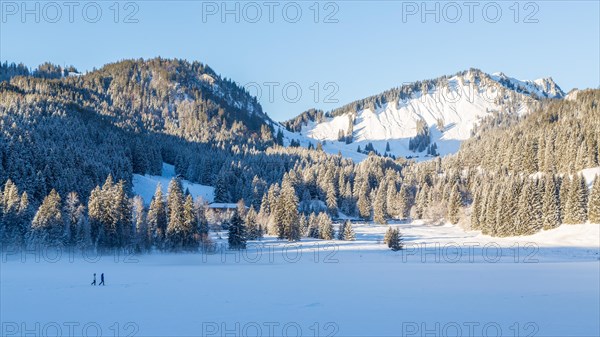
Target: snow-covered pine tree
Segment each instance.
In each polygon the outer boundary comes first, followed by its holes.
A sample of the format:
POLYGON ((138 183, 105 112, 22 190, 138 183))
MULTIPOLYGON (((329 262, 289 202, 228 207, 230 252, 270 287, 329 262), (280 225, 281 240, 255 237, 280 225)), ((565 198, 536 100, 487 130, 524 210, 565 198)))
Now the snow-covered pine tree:
POLYGON ((399 215, 401 219, 405 219, 408 218, 410 211, 411 206, 409 192, 407 187, 404 183, 402 185, 399 192, 398 201, 398 205, 399 215))
POLYGON ((386 194, 387 196, 386 189, 382 183, 377 190, 374 203, 373 204, 373 218, 376 223, 383 224, 387 224, 386 217, 387 212, 386 211, 386 194))
POLYGON ((483 213, 484 219, 482 226, 482 233, 488 235, 494 235, 497 231, 496 217, 498 204, 497 200, 499 196, 497 183, 492 183, 492 187, 491 191, 487 194, 487 198, 485 203, 486 207, 483 213))
POLYGON ((567 209, 567 215, 565 218, 565 223, 573 224, 577 224, 584 223, 587 219, 587 199, 588 189, 584 177, 581 175, 576 175, 573 179, 569 190, 569 194, 566 207, 567 209))
POLYGON ((489 196, 490 191, 491 187, 489 182, 485 182, 480 186, 481 194, 481 204, 479 214, 478 223, 478 227, 484 234, 487 230, 486 215, 489 196))
POLYGON ((353 198, 351 185, 349 181, 345 184, 344 190, 343 188, 342 201, 341 210, 344 214, 349 215, 354 215, 356 212, 355 208, 356 204, 354 199, 353 198))
MULTIPOLYGON (((358 185, 357 201, 358 212, 360 217, 364 219, 370 219, 371 215, 371 205, 368 194, 369 194, 368 186, 368 182, 363 182, 358 185)), ((355 189, 356 187, 357 185, 355 185, 355 189)))
POLYGON ((319 220, 315 214, 316 213, 311 213, 308 219, 308 230, 307 237, 313 238, 317 239, 320 238, 319 229, 319 220))
POLYGON ((189 193, 185 199, 183 207, 183 245, 182 245, 185 250, 194 251, 198 248, 198 243, 200 242, 199 231, 199 224, 197 214, 197 212, 193 198, 189 193))
POLYGON ((47 197, 43 201, 33 219, 29 240, 29 244, 36 245, 55 246, 63 244, 64 226, 64 218, 62 213, 61 198, 54 188, 47 197))
POLYGON ((246 229, 243 223, 243 221, 236 209, 230 220, 228 235, 228 241, 229 249, 235 250, 246 249, 246 244, 247 238, 246 233, 246 229))
POLYGON ((65 217, 65 236, 64 241, 66 245, 71 246, 75 246, 77 239, 77 227, 81 220, 80 218, 84 216, 84 211, 78 197, 77 193, 71 191, 67 196, 64 207, 63 213, 65 217))
POLYGON ((341 225, 338 226, 338 230, 336 238, 338 240, 344 240, 344 235, 346 223, 346 221, 343 222, 339 224, 341 225))
MULTIPOLYGON (((20 199, 19 206, 19 214, 17 224, 17 232, 13 239, 13 243, 18 246, 22 246, 26 244, 26 237, 34 215, 33 213, 33 209, 29 201, 29 197, 27 192, 23 192, 20 199)), ((83 206, 80 207, 83 209, 83 206)))
POLYGON ((589 196, 588 205, 588 219, 591 223, 600 224, 600 176, 596 176, 589 196))
POLYGON ((393 251, 397 251, 402 249, 403 247, 403 239, 401 234, 398 228, 393 228, 395 229, 392 229, 390 237, 388 241, 388 247, 393 251))
POLYGON ((542 228, 542 216, 541 212, 542 208, 542 199, 538 189, 536 181, 529 179, 527 179, 522 189, 519 201, 519 208, 517 214, 518 225, 516 235, 531 235, 538 231, 542 228))
POLYGON ((471 228, 477 230, 475 229, 480 229, 481 224, 480 223, 479 218, 480 220, 481 208, 481 201, 482 195, 481 188, 475 188, 475 191, 471 208, 471 214, 470 218, 471 228))
POLYGON ((387 217, 392 218, 398 218, 399 211, 398 202, 398 194, 397 187, 394 181, 390 179, 387 183, 386 192, 386 213, 387 217))
POLYGON ((462 196, 460 191, 458 187, 458 183, 455 183, 452 189, 450 194, 447 213, 448 215, 448 220, 453 224, 457 224, 459 220, 459 213, 462 206, 462 196))
POLYGON ((571 223, 571 215, 569 201, 570 191, 572 183, 571 178, 567 175, 559 179, 560 184, 559 197, 560 206, 560 210, 562 217, 562 223, 571 223))
POLYGON ((309 225, 307 217, 303 214, 301 214, 303 213, 299 214, 299 224, 301 237, 307 237, 308 235, 309 225))
POLYGON ((200 242, 204 243, 208 242, 209 238, 208 239, 209 231, 209 226, 208 221, 206 217, 206 203, 199 198, 195 202, 195 207, 196 215, 198 223, 198 228, 197 230, 199 237, 200 242))
POLYGON ((22 199, 19 195, 18 187, 9 179, 5 184, 4 193, 0 187, 2 194, 0 200, 0 242, 10 245, 15 245, 19 246, 23 244, 28 225, 26 217, 22 216, 20 204, 22 199))
POLYGON ((97 185, 91 192, 90 196, 88 200, 88 220, 90 228, 90 238, 94 247, 97 246, 99 240, 102 224, 101 220, 102 216, 103 208, 101 197, 102 193, 101 189, 97 185))
POLYGON ((543 228, 547 230, 550 229, 556 228, 560 225, 561 221, 560 207, 559 196, 559 190, 554 175, 550 174, 546 174, 544 186, 543 207, 543 228))
POLYGON ((518 184, 513 178, 508 178, 506 182, 503 184, 499 204, 497 205, 496 230, 496 236, 508 236, 515 235, 516 221, 518 209, 519 193, 518 184))
POLYGON ((415 210, 415 215, 417 219, 422 219, 428 206, 429 192, 429 187, 427 183, 422 183, 416 197, 415 210))
POLYGON ((228 190, 227 176, 229 176, 229 171, 221 171, 217 178, 216 183, 214 195, 215 195, 215 202, 219 202, 226 203, 231 201, 231 196, 228 190))
POLYGON ((275 219, 278 230, 278 237, 281 239, 286 239, 289 241, 296 241, 300 240, 299 214, 298 211, 298 201, 295 190, 290 181, 284 178, 281 189, 279 199, 276 204, 275 215, 275 219))
POLYGON ((146 252, 151 248, 149 231, 148 228, 148 224, 146 218, 146 211, 144 205, 143 200, 141 196, 134 196, 132 203, 132 225, 135 231, 134 236, 133 243, 135 251, 139 253, 146 252))
POLYGON ((167 249, 174 251, 178 251, 183 249, 186 233, 186 229, 184 223, 184 200, 183 191, 180 179, 174 177, 169 184, 167 198, 167 210, 168 222, 166 235, 167 249))
POLYGON ((344 235, 343 239, 347 241, 354 241, 356 236, 355 237, 355 232, 352 225, 351 221, 347 220, 345 225, 344 228, 344 235))
POLYGON ((115 237, 113 247, 123 248, 130 243, 133 236, 133 229, 131 217, 132 217, 131 207, 131 203, 126 193, 125 182, 124 180, 120 180, 114 187, 114 191, 112 195, 113 199, 111 204, 114 224, 112 226, 115 230, 115 237))
POLYGON ((262 238, 263 234, 260 226, 257 221, 257 214, 253 207, 250 207, 246 215, 245 220, 245 225, 247 233, 247 240, 258 240, 262 238))
MULTIPOLYGON (((75 247, 84 251, 94 248, 92 241, 91 234, 91 229, 88 217, 84 216, 80 217, 77 225, 76 242, 75 247)), ((82 205, 80 205, 81 212, 84 213, 86 208, 82 205)))
POLYGON ((393 234, 393 228, 390 226, 388 226, 388 228, 384 236, 383 243, 384 244, 389 246, 390 241, 393 234))
POLYGON ((338 207, 337 196, 334 183, 332 182, 331 182, 327 184, 326 199, 326 203, 328 211, 331 216, 337 217, 338 207))
POLYGON ((162 189, 160 182, 157 187, 149 208, 147 216, 148 225, 153 236, 153 240, 155 244, 158 248, 163 249, 167 227, 168 222, 167 215, 166 206, 162 189))
POLYGON ((323 212, 318 215, 319 231, 319 238, 325 240, 333 240, 334 238, 334 230, 331 218, 325 213, 323 212))

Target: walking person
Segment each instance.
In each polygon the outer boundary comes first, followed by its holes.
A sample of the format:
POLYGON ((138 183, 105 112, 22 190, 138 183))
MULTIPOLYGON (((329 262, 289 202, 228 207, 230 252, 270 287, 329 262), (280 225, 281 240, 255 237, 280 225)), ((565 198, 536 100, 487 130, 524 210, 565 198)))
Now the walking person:
POLYGON ((104 285, 102 286, 106 285, 104 283, 104 273, 101 273, 100 281, 99 285, 104 285))
POLYGON ((93 276, 93 282, 90 284, 93 286, 97 285, 96 284, 96 273, 94 273, 93 276))

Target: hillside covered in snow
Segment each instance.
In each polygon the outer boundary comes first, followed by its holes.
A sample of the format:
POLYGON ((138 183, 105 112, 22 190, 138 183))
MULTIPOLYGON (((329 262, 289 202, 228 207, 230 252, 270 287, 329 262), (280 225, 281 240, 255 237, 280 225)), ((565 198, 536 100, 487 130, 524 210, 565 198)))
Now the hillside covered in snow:
POLYGON ((531 111, 542 98, 562 98, 566 95, 550 77, 532 81, 521 81, 507 76, 501 73, 489 75, 479 70, 473 69, 457 74, 405 85, 368 98, 351 103, 327 113, 316 110, 309 111, 283 124, 290 133, 285 136, 290 140, 295 139, 302 144, 310 141, 324 143, 324 150, 331 153, 341 152, 344 156, 359 160, 367 156, 360 156, 359 148, 364 155, 374 151, 383 155, 423 158, 427 156, 444 155, 457 152, 462 141, 470 138, 474 134, 474 129, 483 119, 496 117, 502 114, 522 115, 531 111), (359 155, 347 155, 349 151, 359 155))

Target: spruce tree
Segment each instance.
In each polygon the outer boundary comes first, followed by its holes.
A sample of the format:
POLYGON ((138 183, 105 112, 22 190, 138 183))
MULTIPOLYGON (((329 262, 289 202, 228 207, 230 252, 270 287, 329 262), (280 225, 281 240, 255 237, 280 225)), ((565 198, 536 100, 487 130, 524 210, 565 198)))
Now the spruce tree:
POLYGON ((334 231, 331 219, 327 214, 322 212, 318 215, 319 231, 319 238, 325 240, 333 240, 334 238, 334 231))
POLYGON ((416 201, 416 210, 415 215, 417 219, 422 219, 426 210, 428 206, 428 201, 429 187, 427 183, 423 183, 417 194, 416 201))
POLYGON ((337 239, 338 240, 344 240, 344 235, 346 223, 346 221, 344 221, 338 226, 337 239))
POLYGON ((160 183, 157 186, 154 196, 152 200, 148 211, 147 218, 148 224, 153 235, 153 240, 158 247, 162 249, 163 248, 168 222, 167 217, 166 206, 161 186, 160 183))
POLYGON ((230 220, 229 228, 228 233, 228 241, 229 249, 235 250, 246 249, 246 244, 247 238, 246 233, 246 229, 240 216, 237 210, 235 210, 230 220))
POLYGON ((258 240, 262 238, 263 234, 260 226, 257 221, 257 213, 252 206, 247 213, 245 219, 245 225, 247 233, 247 240, 258 240))
POLYGON ((188 194, 185 199, 185 202, 183 206, 183 243, 182 245, 185 250, 195 251, 198 247, 199 239, 199 223, 196 210, 194 201, 192 196, 188 194))
POLYGON ((488 235, 494 235, 497 231, 497 227, 496 218, 498 201, 497 200, 499 196, 497 183, 493 183, 491 191, 487 193, 487 198, 485 203, 486 207, 482 214, 484 217, 482 228, 482 233, 488 235))
POLYGON ((289 241, 296 241, 300 240, 300 229, 298 207, 298 201, 295 190, 288 178, 283 180, 279 199, 276 204, 275 215, 275 219, 278 230, 278 239, 286 239, 289 241))
POLYGON ((391 234, 388 241, 388 247, 393 251, 397 251, 402 249, 403 247, 403 239, 399 229, 395 228, 396 229, 392 229, 391 234))
POLYGON ((559 204, 560 202, 560 212, 562 216, 561 219, 563 223, 570 223, 571 214, 569 210, 569 199, 571 184, 571 180, 569 176, 565 176, 560 179, 559 204))
POLYGON ((338 205, 336 191, 333 182, 329 182, 326 193, 326 203, 328 211, 331 216, 337 216, 338 209, 338 205))
POLYGON ((410 200, 409 193, 405 184, 403 184, 400 189, 399 195, 398 198, 398 203, 399 215, 401 219, 405 219, 408 218, 410 211, 411 206, 410 204, 410 200))
POLYGON ((320 238, 319 229, 319 220, 315 213, 311 213, 308 220, 308 233, 307 235, 308 237, 317 239, 320 238))
POLYGON ((167 248, 171 250, 176 251, 183 249, 186 233, 184 214, 184 200, 182 186, 180 180, 175 178, 170 181, 167 197, 167 210, 168 222, 166 236, 167 244, 167 248))
MULTIPOLYGON (((27 192, 23 192, 20 199, 19 206, 19 216, 17 222, 17 232, 12 242, 18 246, 23 246, 26 242, 26 237, 34 215, 32 207, 29 201, 29 197, 27 192)), ((83 209, 83 206, 80 207, 83 209)))
POLYGON ((31 220, 30 213, 28 209, 29 205, 28 195, 25 191, 20 197, 17 186, 9 179, 5 184, 4 193, 0 187, 1 198, 0 199, 0 243, 4 243, 10 245, 20 246, 24 244, 26 233, 31 220), (25 208, 28 212, 24 212, 25 208))
POLYGON ((135 251, 139 253, 148 251, 151 245, 149 232, 148 225, 146 217, 146 213, 142 199, 139 195, 133 198, 132 207, 132 224, 135 230, 134 239, 134 243, 135 251))
POLYGON ((581 175, 576 175, 573 179, 570 186, 568 198, 566 206, 566 210, 565 223, 576 224, 584 223, 587 219, 587 199, 588 189, 584 177, 581 175))
POLYGON ((388 226, 388 228, 384 236, 383 243, 389 246, 389 244, 393 234, 394 234, 393 229, 391 226, 388 226))
POLYGON ((195 207, 196 215, 198 223, 198 230, 197 230, 199 237, 200 242, 204 243, 209 241, 209 225, 207 220, 206 215, 205 203, 198 198, 195 203, 195 207))
POLYGON ((519 207, 519 198, 520 194, 517 181, 510 177, 503 185, 499 203, 497 206, 496 228, 495 235, 500 236, 508 236, 515 235, 515 229, 517 224, 516 220, 519 207))
POLYGON ((300 214, 299 219, 299 224, 301 236, 306 237, 308 236, 309 226, 308 220, 306 216, 302 214, 300 214))
POLYGON ((457 224, 459 220, 459 215, 460 209, 462 205, 462 197, 458 187, 458 183, 455 183, 453 187, 449 198, 448 209, 447 211, 448 215, 448 220, 453 224, 457 224))
POLYGON ((394 181, 390 180, 387 185, 386 192, 387 190, 386 201, 386 213, 387 217, 392 218, 398 218, 399 211, 398 202, 398 195, 396 185, 394 181))
POLYGON ((29 241, 29 243, 34 245, 39 244, 50 246, 60 245, 63 243, 64 227, 64 218, 62 213, 61 198, 54 188, 47 197, 43 201, 33 219, 29 241))
POLYGON ((354 241, 355 239, 355 233, 352 224, 348 219, 344 227, 344 235, 343 240, 350 241, 354 241))
POLYGON ((112 210, 112 217, 114 224, 110 227, 115 229, 115 237, 112 246, 122 248, 126 246, 130 242, 133 235, 133 228, 131 219, 132 215, 131 208, 131 203, 125 191, 125 182, 121 180, 114 186, 114 190, 112 195, 112 202, 110 202, 112 210))
POLYGON ((91 192, 90 196, 88 200, 88 218, 90 229, 90 239, 93 246, 97 246, 101 235, 102 223, 103 205, 101 200, 102 194, 101 188, 97 186, 91 192))
POLYGON ((84 210, 79 200, 77 193, 72 192, 67 195, 63 212, 65 217, 65 244, 71 246, 75 246, 77 241, 77 226, 81 223, 81 219, 84 215, 84 210))
POLYGON ((588 219, 591 223, 600 224, 600 176, 596 176, 589 196, 588 205, 588 219))
POLYGON ((560 207, 559 196, 559 189, 558 189, 555 177, 551 174, 547 174, 544 185, 543 208, 543 228, 546 230, 556 228, 560 225, 561 221, 560 207))
POLYGON ((383 224, 387 224, 386 217, 386 193, 385 189, 382 184, 377 190, 375 200, 373 204, 373 218, 376 223, 383 224))
POLYGON ((477 230, 475 229, 480 229, 481 224, 480 223, 479 218, 480 220, 481 208, 481 201, 482 195, 481 188, 477 187, 475 191, 473 202, 471 208, 471 217, 470 215, 471 228, 477 230))
POLYGON ((360 217, 363 219, 370 219, 371 215, 371 203, 368 196, 368 183, 364 182, 358 186, 358 196, 357 205, 360 217))
POLYGON ((518 223, 517 228, 516 235, 529 235, 533 234, 541 229, 543 225, 542 218, 542 199, 535 181, 527 179, 522 189, 519 201, 519 208, 517 214, 517 219, 518 223))

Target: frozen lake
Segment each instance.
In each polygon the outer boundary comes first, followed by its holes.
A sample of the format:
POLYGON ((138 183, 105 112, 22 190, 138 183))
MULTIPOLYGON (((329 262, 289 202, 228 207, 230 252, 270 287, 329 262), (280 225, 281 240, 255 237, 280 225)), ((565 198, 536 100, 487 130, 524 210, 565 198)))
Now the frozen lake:
POLYGON ((85 256, 64 252, 59 256, 43 251, 20 252, 4 251, 2 255, 0 301, 3 336, 21 336, 36 329, 36 336, 102 335, 109 336, 298 336, 467 336, 478 335, 497 336, 600 336, 600 262, 598 258, 598 225, 563 226, 555 230, 529 237, 496 239, 452 227, 433 227, 416 224, 400 224, 405 237, 406 249, 401 252, 392 252, 379 243, 386 228, 382 226, 356 225, 357 242, 307 240, 296 244, 285 244, 270 238, 250 245, 248 251, 240 253, 224 250, 211 254, 157 254, 137 256, 85 256), (106 286, 91 287, 92 273, 106 273, 106 286))

